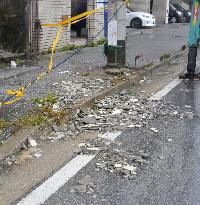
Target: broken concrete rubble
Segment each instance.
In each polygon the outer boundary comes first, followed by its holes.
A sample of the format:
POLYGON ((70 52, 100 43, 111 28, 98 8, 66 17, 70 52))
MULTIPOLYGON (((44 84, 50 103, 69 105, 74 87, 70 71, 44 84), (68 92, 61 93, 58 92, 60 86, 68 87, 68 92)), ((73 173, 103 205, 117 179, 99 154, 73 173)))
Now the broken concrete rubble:
POLYGON ((113 131, 130 129, 132 128, 139 129, 143 127, 148 127, 153 133, 158 134, 158 129, 150 126, 150 123, 155 119, 159 117, 165 117, 167 116, 177 118, 187 118, 189 114, 180 112, 178 107, 174 106, 171 102, 159 101, 150 100, 148 96, 144 98, 140 93, 136 96, 129 92, 123 91, 121 95, 115 94, 102 100, 97 101, 92 109, 90 108, 85 110, 81 114, 76 114, 72 116, 70 124, 66 130, 66 132, 70 132, 75 133, 75 126, 79 133, 85 131, 98 131, 102 133, 113 131))
POLYGON ((85 116, 85 117, 81 119, 81 122, 85 124, 95 124, 96 122, 96 118, 95 117, 85 116))
POLYGON ((90 194, 94 192, 96 186, 95 185, 92 181, 92 179, 90 175, 86 175, 86 176, 82 178, 78 181, 77 185, 73 187, 74 188, 69 191, 73 192, 82 193, 86 193, 90 194))
POLYGON ((147 158, 150 156, 146 153, 139 153, 136 155, 135 155, 131 152, 124 151, 115 149, 111 150, 109 148, 109 152, 106 152, 106 151, 100 154, 98 158, 98 162, 96 163, 96 167, 97 167, 95 171, 100 171, 100 169, 102 169, 111 173, 118 174, 122 176, 131 180, 135 178, 135 175, 137 175, 137 170, 139 170, 141 165, 142 164, 147 162, 147 158))

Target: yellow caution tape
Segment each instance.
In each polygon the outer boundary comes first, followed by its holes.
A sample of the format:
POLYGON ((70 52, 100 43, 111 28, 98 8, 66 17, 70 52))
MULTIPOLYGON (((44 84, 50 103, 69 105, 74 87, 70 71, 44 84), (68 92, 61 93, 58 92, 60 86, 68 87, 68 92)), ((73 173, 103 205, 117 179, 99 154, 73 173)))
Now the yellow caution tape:
POLYGON ((64 26, 68 25, 69 24, 74 24, 87 18, 91 15, 97 11, 101 10, 99 9, 94 9, 96 10, 91 10, 83 13, 79 15, 73 17, 69 19, 68 19, 56 24, 42 24, 42 26, 59 26, 59 29, 57 33, 56 37, 53 42, 51 50, 51 54, 50 61, 48 67, 48 72, 51 72, 53 65, 53 58, 55 51, 57 43, 62 32, 64 28, 64 26))
POLYGON ((54 27, 65 26, 69 24, 72 24, 73 22, 83 18, 86 17, 91 16, 89 15, 93 14, 98 11, 104 9, 102 8, 98 8, 100 9, 96 9, 88 11, 87 11, 76 16, 70 18, 58 23, 50 24, 41 24, 41 26, 48 27, 54 27))
POLYGON ((9 105, 14 103, 24 96, 24 93, 25 87, 20 87, 19 89, 15 91, 11 90, 7 90, 4 92, 8 95, 16 96, 15 97, 15 99, 1 103, 3 105, 9 105))
POLYGON ((96 10, 91 10, 63 21, 55 24, 43 24, 40 26, 53 27, 59 27, 56 37, 53 42, 51 50, 51 54, 50 61, 48 67, 48 71, 43 73, 39 74, 35 81, 31 82, 25 87, 21 87, 17 90, 16 91, 10 90, 6 90, 5 93, 14 97, 15 97, 15 99, 6 101, 4 102, 0 102, 0 106, 5 105, 9 105, 14 103, 24 96, 24 92, 26 88, 30 86, 35 82, 42 78, 46 75, 52 71, 53 63, 53 58, 55 51, 57 43, 62 32, 65 26, 69 24, 74 24, 85 19, 96 12, 100 10, 101 9, 94 9, 96 10))
POLYGON ((53 58, 57 43, 62 32, 64 28, 64 26, 60 26, 60 27, 57 34, 55 39, 54 40, 51 51, 51 56, 48 68, 48 72, 51 72, 53 65, 53 58))
MULTIPOLYGON (((5 105, 9 105, 14 103, 24 96, 24 92, 26 88, 32 85, 33 83, 42 78, 46 75, 52 71, 53 63, 53 58, 57 43, 62 32, 64 28, 64 26, 66 26, 69 24, 74 24, 85 19, 96 12, 101 10, 104 8, 100 8, 88 11, 73 17, 65 20, 61 22, 53 24, 41 24, 41 26, 48 27, 59 27, 56 37, 53 42, 51 50, 51 54, 50 61, 48 67, 48 71, 40 74, 38 76, 35 80, 29 83, 26 87, 24 86, 20 87, 19 89, 15 91, 11 90, 6 90, 6 92, 5 93, 14 97, 15 95, 15 99, 6 101, 4 102, 0 102, 0 106, 5 105)), ((129 2, 127 1, 129 0, 125 0, 125 3, 129 2)))

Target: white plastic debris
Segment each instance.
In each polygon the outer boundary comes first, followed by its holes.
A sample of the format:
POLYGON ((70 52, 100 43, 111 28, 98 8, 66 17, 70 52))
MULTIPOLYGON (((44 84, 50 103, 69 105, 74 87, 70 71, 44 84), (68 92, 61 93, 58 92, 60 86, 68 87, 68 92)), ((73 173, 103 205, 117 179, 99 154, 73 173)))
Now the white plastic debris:
POLYGON ((37 147, 37 143, 36 140, 35 140, 31 138, 27 140, 29 141, 28 142, 31 147, 37 147))
POLYGON ((139 100, 135 98, 133 98, 129 100, 131 101, 129 102, 133 103, 137 103, 139 100))
POLYGON ((11 68, 16 68, 17 65, 15 61, 11 61, 11 68))
POLYGON ((37 153, 33 155, 37 158, 37 159, 43 156, 41 155, 43 154, 37 153))
POLYGON ((153 133, 158 133, 158 130, 155 128, 151 128, 151 131, 155 132, 153 133))
POLYGON ((99 151, 100 149, 96 147, 91 147, 93 148, 87 148, 87 150, 92 151, 99 151))
POLYGON ((135 171, 136 169, 136 167, 129 165, 125 165, 127 166, 123 166, 123 169, 130 171, 135 171))
POLYGON ((185 108, 189 109, 193 108, 189 105, 185 105, 185 108))
POLYGON ((77 146, 80 147, 82 147, 86 145, 85 143, 81 143, 77 146))
POLYGON ((141 128, 143 126, 141 125, 135 125, 136 128, 141 128))
POLYGON ((121 168, 122 166, 122 164, 115 164, 114 167, 117 168, 121 168))
POLYGON ((178 113, 178 111, 174 111, 173 114, 173 115, 177 115, 178 113))
POLYGON ((112 114, 113 115, 118 115, 122 113, 122 110, 118 109, 117 109, 113 111, 112 114))
POLYGON ((57 112, 61 109, 60 108, 58 104, 53 104, 53 109, 52 110, 56 112, 57 112))

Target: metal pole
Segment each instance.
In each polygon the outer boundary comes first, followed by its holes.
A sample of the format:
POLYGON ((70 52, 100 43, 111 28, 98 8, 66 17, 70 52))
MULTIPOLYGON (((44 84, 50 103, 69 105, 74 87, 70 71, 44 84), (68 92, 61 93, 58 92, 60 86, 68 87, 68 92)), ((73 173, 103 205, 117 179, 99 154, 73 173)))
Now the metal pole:
POLYGON ((169 0, 166 0, 166 7, 165 20, 165 24, 168 24, 169 20, 169 0))
POLYGON ((107 66, 110 67, 124 67, 126 64, 126 5, 123 0, 109 0, 108 2, 109 8, 115 8, 113 9, 109 9, 108 12, 109 23, 108 30, 108 45, 107 62, 107 66))

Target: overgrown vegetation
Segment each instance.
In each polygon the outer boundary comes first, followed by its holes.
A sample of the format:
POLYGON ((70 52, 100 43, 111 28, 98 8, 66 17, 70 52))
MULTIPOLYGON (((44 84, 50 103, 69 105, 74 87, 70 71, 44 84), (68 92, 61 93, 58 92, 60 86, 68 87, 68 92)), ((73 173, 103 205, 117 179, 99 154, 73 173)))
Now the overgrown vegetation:
POLYGON ((47 122, 48 120, 46 116, 45 116, 41 113, 34 113, 36 114, 31 114, 24 116, 21 117, 14 120, 9 120, 7 121, 3 119, 0 119, 0 130, 2 130, 7 127, 11 127, 18 128, 26 126, 34 126, 43 124, 47 122))
POLYGON ((15 61, 17 65, 21 65, 23 61, 19 58, 18 57, 15 61))
POLYGON ((169 54, 165 54, 160 57, 160 61, 163 61, 168 59, 172 56, 169 54))
POLYGON ((15 127, 33 126, 40 125, 46 123, 48 120, 46 116, 41 113, 34 113, 36 114, 32 114, 25 116, 19 118, 14 121, 11 122, 11 125, 15 127))
POLYGON ((14 120, 10 120, 0 119, 0 131, 7 127, 19 128, 29 126, 33 126, 40 125, 53 122, 60 123, 63 118, 66 114, 65 110, 56 110, 55 111, 54 106, 58 101, 57 97, 53 94, 48 94, 46 97, 42 98, 35 98, 34 101, 38 106, 39 109, 38 112, 33 112, 27 115, 23 116, 20 117, 14 120))
POLYGON ((8 67, 9 65, 5 63, 1 63, 0 61, 0 69, 4 69, 8 67))
POLYGON ((35 98, 34 101, 38 106, 40 109, 40 113, 44 116, 50 121, 56 121, 58 123, 62 120, 66 113, 64 109, 56 109, 53 107, 57 104, 58 100, 57 96, 53 94, 48 94, 46 97, 42 98, 35 98))
POLYGON ((146 64, 141 67, 142 69, 146 69, 151 67, 152 65, 153 67, 153 62, 146 64))
POLYGON ((0 130, 4 129, 7 125, 7 123, 4 119, 0 119, 0 130))
POLYGON ((102 38, 96 41, 91 41, 88 43, 88 47, 94 47, 98 45, 104 45, 106 43, 106 39, 104 38, 102 38))
MULTIPOLYGON (((64 52, 71 51, 85 47, 95 47, 99 45, 102 45, 106 43, 106 39, 104 38, 102 38, 96 41, 92 41, 88 42, 89 43, 85 46, 86 45, 80 45, 68 44, 58 50, 59 52, 63 52, 64 50, 64 52)), ((51 54, 52 50, 51 52, 51 48, 48 48, 48 50, 41 53, 41 55, 51 54)))
POLYGON ((52 94, 48 94, 46 97, 42 98, 36 98, 35 97, 34 102, 40 106, 40 107, 43 106, 50 106, 50 108, 53 104, 57 103, 58 99, 56 95, 52 94))

